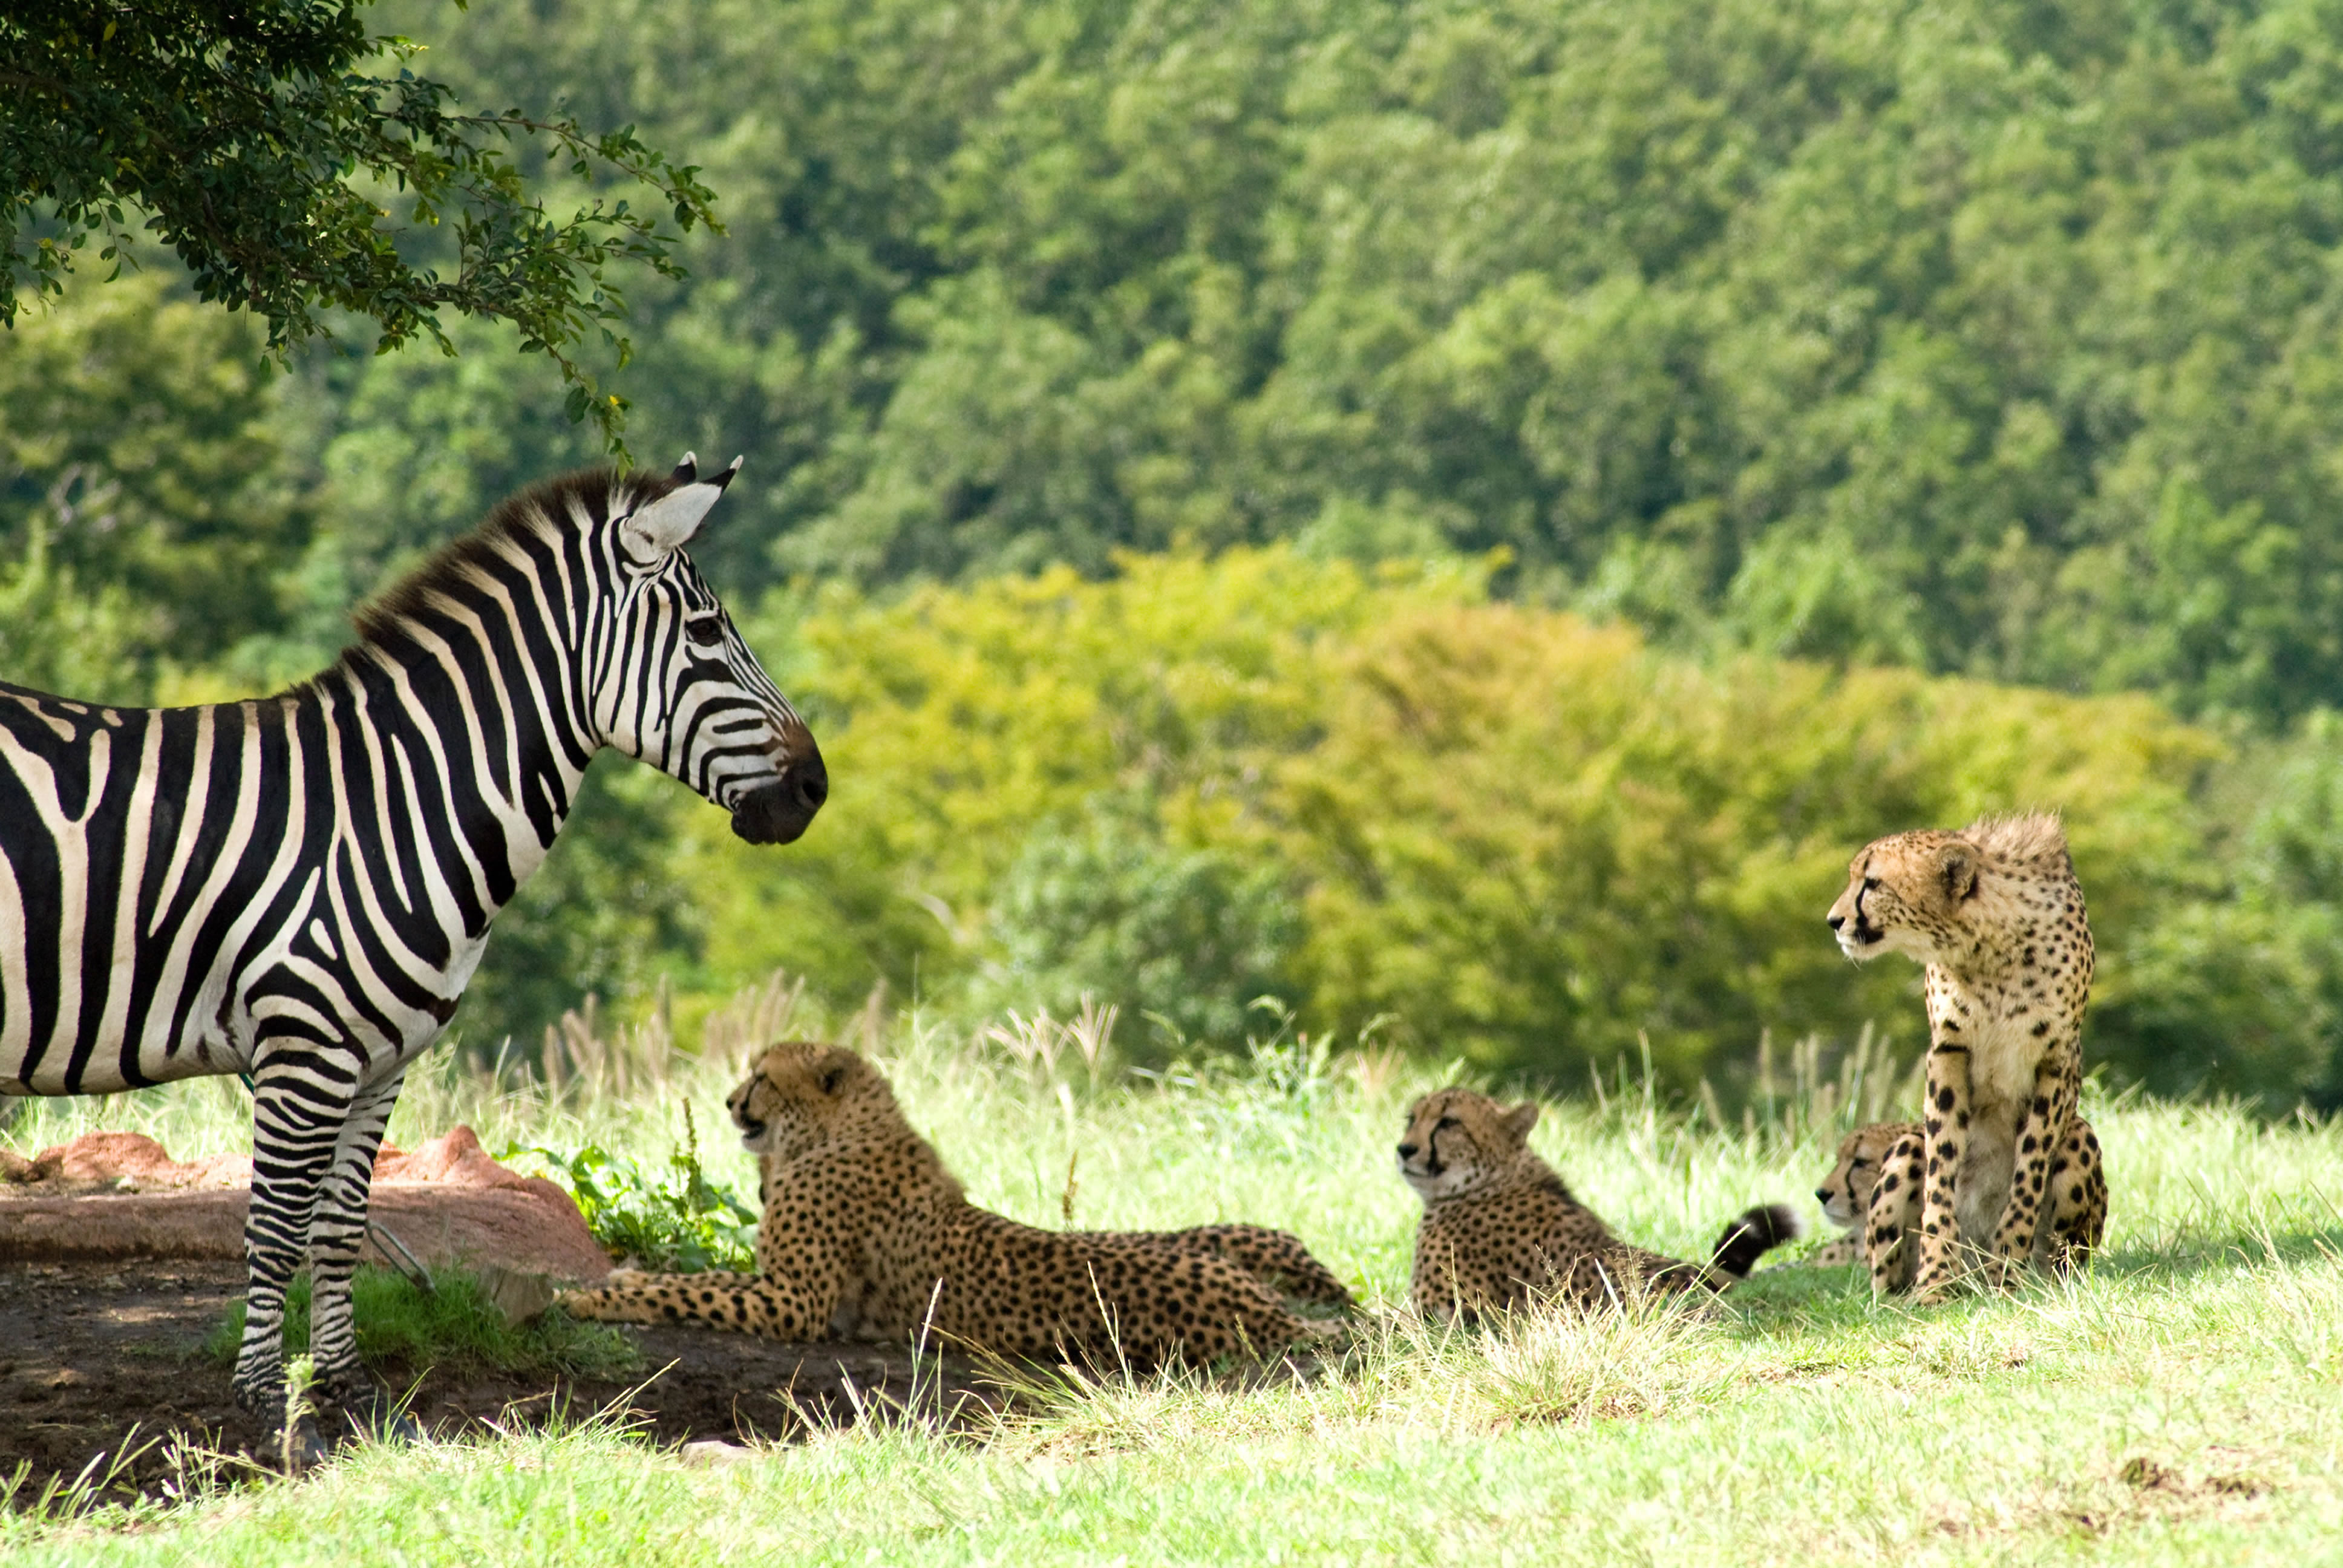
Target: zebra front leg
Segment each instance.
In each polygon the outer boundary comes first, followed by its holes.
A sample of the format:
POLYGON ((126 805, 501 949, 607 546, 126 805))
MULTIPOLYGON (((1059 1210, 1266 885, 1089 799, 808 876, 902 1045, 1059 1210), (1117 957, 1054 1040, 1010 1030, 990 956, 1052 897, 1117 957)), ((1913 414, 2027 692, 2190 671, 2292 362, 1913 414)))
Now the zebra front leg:
POLYGON ((320 1073, 320 1054, 305 1040, 273 1059, 266 1045, 256 1053, 259 1065, 254 1076, 254 1172, 246 1236, 247 1269, 246 1317, 232 1384, 237 1405, 270 1422, 280 1422, 284 1413, 283 1322, 286 1293, 307 1251, 310 1227, 325 1181, 332 1169, 350 1101, 347 1089, 337 1093, 320 1073))
POLYGON ((1956 1206, 1956 1185, 1970 1121, 1969 1054, 1965 1045, 1939 1041, 1932 1045, 1926 1066, 1926 1102, 1925 1113, 1926 1164, 1915 1295, 1921 1304, 1935 1304, 1946 1299, 1957 1276, 1961 1251, 1956 1206))
POLYGON ((366 1232, 370 1180, 379 1145, 403 1081, 403 1064, 384 1081, 361 1091, 351 1104, 336 1145, 332 1165, 321 1186, 309 1227, 309 1254, 313 1285, 309 1346, 320 1395, 335 1403, 365 1405, 352 1412, 368 1425, 378 1425, 389 1416, 358 1357, 351 1283, 366 1232))

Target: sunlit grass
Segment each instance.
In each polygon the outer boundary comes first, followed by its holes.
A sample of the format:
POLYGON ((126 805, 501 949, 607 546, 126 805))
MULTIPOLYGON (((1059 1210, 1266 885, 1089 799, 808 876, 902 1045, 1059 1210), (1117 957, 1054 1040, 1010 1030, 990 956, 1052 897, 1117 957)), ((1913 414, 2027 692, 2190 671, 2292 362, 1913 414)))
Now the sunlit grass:
MULTIPOLYGON (((1482 1333, 1431 1329, 1400 1313, 1416 1204, 1390 1168, 1402 1105, 1444 1072, 1385 1056, 1322 1056, 1291 1047, 1193 1072, 1092 1086, 1077 1059, 1047 1069, 909 1019, 886 1033, 881 1052, 910 1112, 982 1203, 1044 1225, 1077 1224, 1165 1226, 1240 1217, 1295 1230, 1372 1304, 1348 1352, 1296 1378, 1168 1374, 1079 1379, 974 1435, 880 1422, 706 1470, 610 1427, 347 1453, 317 1476, 127 1514, 0 1521, 0 1539, 31 1562, 2297 1562, 2316 1560, 2343 1530, 2343 1132, 2324 1124, 2263 1124, 2232 1109, 2086 1097, 2109 1155, 2110 1245, 2087 1277, 1927 1312, 1875 1306, 1853 1271, 1771 1269, 1710 1311, 1529 1318, 1482 1333)), ((1728 1127, 1633 1093, 1552 1107, 1536 1143, 1623 1233, 1683 1253, 1751 1201, 1801 1199, 1828 1162, 1836 1121, 1814 1117, 1811 1084, 1765 1119, 1728 1127)), ((689 1101, 712 1177, 749 1187, 720 1110, 733 1064, 679 1062, 660 1092, 629 1104, 487 1081, 440 1059, 417 1070, 393 1131, 408 1143, 468 1120, 488 1143, 595 1141, 652 1161, 681 1144, 689 1101)), ((146 1130, 184 1154, 241 1147, 239 1100, 200 1083, 116 1101, 45 1103, 5 1135, 23 1150, 98 1126, 146 1130)))

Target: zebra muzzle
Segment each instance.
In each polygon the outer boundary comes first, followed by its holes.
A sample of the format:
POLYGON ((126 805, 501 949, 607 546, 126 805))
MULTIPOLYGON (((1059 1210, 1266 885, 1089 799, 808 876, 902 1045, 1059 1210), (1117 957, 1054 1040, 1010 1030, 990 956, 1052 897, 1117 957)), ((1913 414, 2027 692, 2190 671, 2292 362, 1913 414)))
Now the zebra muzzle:
POLYGON ((787 765, 777 779, 744 795, 732 811, 731 827, 735 835, 752 844, 787 844, 801 836, 828 797, 827 770, 818 752, 787 765))

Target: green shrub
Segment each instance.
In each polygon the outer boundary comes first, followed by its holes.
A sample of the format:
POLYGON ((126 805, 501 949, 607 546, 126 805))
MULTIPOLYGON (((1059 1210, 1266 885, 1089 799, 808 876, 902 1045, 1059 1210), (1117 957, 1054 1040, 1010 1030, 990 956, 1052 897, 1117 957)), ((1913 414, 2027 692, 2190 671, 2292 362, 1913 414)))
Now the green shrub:
MULTIPOLYGON (((1034 829, 995 898, 987 938, 999 956, 978 979, 972 1000, 980 1010, 1041 1008, 1071 1018, 1086 994, 1118 1008, 1129 1022, 1153 1021, 1172 1045, 1190 1040, 1228 1045, 1243 1038, 1247 1005, 1264 996, 1297 998, 1290 970, 1302 934, 1299 912, 1275 864, 1250 864, 1222 848, 1185 848, 1167 841, 1151 804, 1101 796, 1072 824, 1053 819, 1034 829)), ((1129 1052, 1141 1031, 1126 1026, 1120 1038, 1129 1052)))
MULTIPOLYGON (((1918 826, 1956 827, 1987 811, 2062 809, 2115 984, 2133 933, 2172 900, 2198 898, 2207 826, 2191 793, 2220 748, 2141 699, 2085 699, 1895 671, 1849 671, 1755 658, 1710 668, 1654 654, 1625 628, 1594 628, 1566 616, 1483 605, 1395 614, 1354 641, 1329 685, 1323 739, 1282 759, 1271 773, 1258 840, 1307 887, 1304 967, 1312 1024, 1345 1031, 1388 1014, 1393 1036, 1500 1070, 1571 1082, 1648 1039, 1655 1066, 1681 1090, 1708 1074, 1731 1086, 1764 1025, 1852 1037, 1870 1020, 1916 1050, 1925 1037, 1916 967, 1896 960, 1850 969, 1821 924, 1854 850, 1876 835, 1918 826)), ((2099 1026, 2089 1052, 2137 1071, 2160 1043, 2099 1026)))
POLYGON ((632 1260, 636 1266, 659 1271, 756 1271, 754 1246, 759 1213, 731 1192, 709 1181, 698 1159, 695 1137, 686 1149, 670 1153, 665 1171, 650 1170, 592 1143, 569 1151, 514 1144, 498 1153, 500 1162, 531 1155, 548 1167, 548 1175, 569 1191, 595 1238, 615 1259, 632 1260))
POLYGON ((2269 1110, 2284 1111, 2304 1097, 2322 1111, 2343 1107, 2343 719, 2324 712, 2311 714, 2282 741, 2247 745, 2211 794, 2222 815, 2242 818, 2211 846, 2190 887, 2144 924, 2116 960, 2094 1029, 2140 1044, 2124 1061, 2128 1075, 2157 1092, 2177 1095, 2208 1091, 2259 1098, 2269 1110))

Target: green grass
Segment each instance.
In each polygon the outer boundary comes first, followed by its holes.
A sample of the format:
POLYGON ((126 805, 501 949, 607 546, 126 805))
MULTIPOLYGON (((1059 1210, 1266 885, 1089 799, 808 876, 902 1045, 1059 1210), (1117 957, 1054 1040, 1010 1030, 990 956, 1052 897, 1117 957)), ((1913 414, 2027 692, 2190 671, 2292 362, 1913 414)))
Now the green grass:
MULTIPOLYGON (((368 1368, 414 1370, 435 1365, 528 1376, 548 1373, 614 1378, 640 1370, 640 1356, 621 1332, 605 1324, 575 1322, 559 1312, 548 1312, 522 1324, 510 1323, 470 1274, 439 1270, 427 1293, 396 1271, 368 1265, 360 1267, 353 1281, 353 1302, 359 1354, 368 1368)), ((285 1328, 288 1354, 298 1354, 307 1343, 311 1292, 307 1273, 297 1276, 287 1294, 285 1328)), ((245 1308, 239 1300, 202 1345, 205 1357, 222 1368, 233 1367, 245 1325, 245 1308)))
MULTIPOLYGON (((1253 1387, 1191 1374, 1077 1386, 974 1437, 873 1424, 709 1470, 608 1426, 347 1454, 312 1478, 124 1512, 0 1519, 0 1547, 25 1563, 2306 1563, 2332 1558, 2343 1527, 2343 1129, 2258 1122, 2229 1109, 2086 1097, 2107 1150, 2114 1210, 2108 1251, 2086 1278, 1924 1312, 1874 1307, 1853 1271, 1770 1271, 1706 1316, 1534 1317, 1482 1335, 1425 1331, 1398 1313, 1416 1204, 1389 1168, 1402 1104, 1435 1075, 1384 1058, 1275 1061, 1095 1092, 909 1027, 888 1054, 905 1102, 980 1201, 1037 1223, 1060 1224, 1071 1159, 1078 1223, 1173 1225, 1240 1216, 1293 1228, 1359 1289, 1375 1314, 1348 1360, 1322 1377, 1253 1387)), ((1804 1195, 1826 1166, 1835 1121, 1815 1116, 1810 1085, 1769 1119, 1729 1129, 1629 1096, 1554 1108, 1536 1138, 1577 1189, 1634 1240, 1690 1251, 1747 1201, 1804 1195)), ((631 1105, 495 1092, 443 1067, 411 1091, 397 1124, 409 1141, 468 1118, 488 1142, 597 1143, 651 1165, 681 1145, 684 1098, 703 1131, 719 1127, 729 1070, 679 1070, 666 1098, 631 1105)), ((47 1106, 8 1135, 21 1148, 87 1125, 141 1125, 195 1150, 239 1136, 200 1085, 136 1101, 47 1106)), ((713 1178, 746 1187, 748 1164, 703 1144, 713 1178)))

